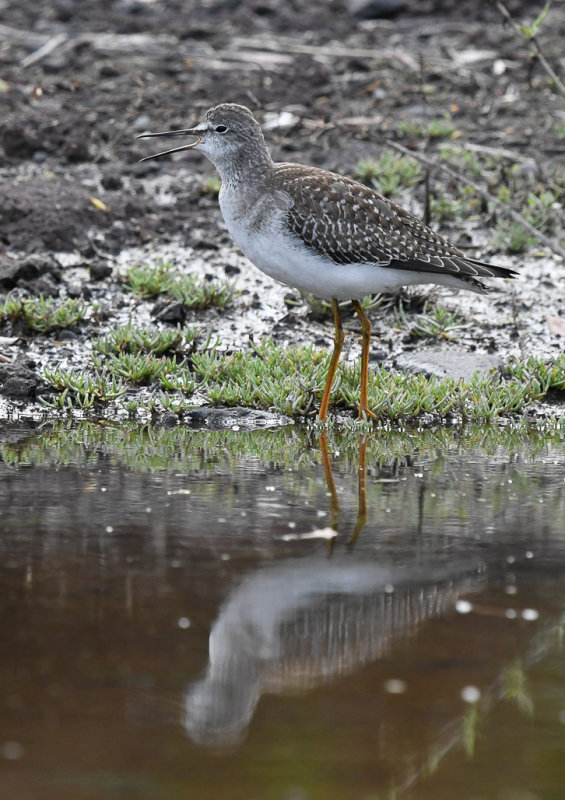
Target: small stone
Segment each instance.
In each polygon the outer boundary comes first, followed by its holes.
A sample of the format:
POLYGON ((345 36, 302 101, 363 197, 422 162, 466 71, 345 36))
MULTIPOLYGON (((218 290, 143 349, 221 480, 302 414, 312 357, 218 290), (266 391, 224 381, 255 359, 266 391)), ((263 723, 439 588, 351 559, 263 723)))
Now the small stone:
POLYGON ((80 163, 90 161, 91 157, 87 141, 80 140, 79 141, 69 142, 66 145, 64 149, 64 154, 66 157, 68 163, 80 163))
POLYGON ((91 288, 84 284, 73 283, 68 285, 67 289, 67 293, 69 298, 77 299, 81 298, 88 299, 92 296, 91 288))
POLYGON ((28 128, 16 125, 13 127, 6 127, 2 134, 1 141, 6 157, 25 160, 33 158, 34 153, 39 149, 39 143, 35 137, 28 128))
POLYGON ((169 302, 163 301, 155 304, 152 314, 154 318, 160 321, 172 323, 184 323, 186 316, 186 307, 182 301, 169 302))
POLYGON ((101 281, 109 277, 112 273, 112 266, 106 262, 95 262, 89 266, 90 276, 93 281, 101 281))
POLYGON ((33 379, 26 378, 18 376, 10 377, 0 386, 0 393, 1 393, 8 397, 20 399, 29 399, 34 396, 36 388, 37 382, 33 379))
POLYGON ((20 260, 7 258, 0 259, 0 287, 7 289, 13 288, 21 281, 31 281, 46 273, 52 275, 56 280, 60 280, 60 270, 58 264, 49 254, 37 253, 20 260))
POLYGON ((151 127, 151 121, 150 117, 146 114, 142 114, 133 121, 132 126, 134 130, 139 131, 145 131, 151 127))
POLYGON ((41 65, 42 69, 45 74, 57 74, 62 72, 67 66, 67 58, 62 54, 55 53, 44 59, 41 65))
POLYGON ((102 176, 101 181, 102 185, 106 190, 111 191, 119 191, 122 187, 122 181, 121 177, 117 174, 113 173, 109 173, 102 176))
POLYGON ((60 341, 76 341, 81 338, 79 333, 71 328, 67 328, 60 330, 57 334, 57 339, 60 341))
POLYGON ((388 18, 393 17, 406 9, 407 3, 403 0, 346 0, 346 7, 349 13, 359 19, 369 19, 388 18))
POLYGON ((18 284, 21 288, 25 289, 31 294, 37 296, 41 295, 45 297, 59 297, 60 290, 49 275, 43 275, 34 280, 26 281, 19 281, 18 284))
POLYGON ((110 78, 115 77, 119 75, 119 69, 113 64, 105 64, 100 67, 99 73, 100 78, 110 78))

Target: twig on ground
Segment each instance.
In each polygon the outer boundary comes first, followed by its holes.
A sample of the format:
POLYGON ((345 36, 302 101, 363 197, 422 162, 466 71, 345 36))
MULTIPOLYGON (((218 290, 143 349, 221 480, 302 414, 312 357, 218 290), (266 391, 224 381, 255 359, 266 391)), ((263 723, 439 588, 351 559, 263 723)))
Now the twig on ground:
POLYGON ((68 36, 64 33, 59 33, 52 37, 36 50, 22 60, 21 65, 24 68, 38 62, 54 51, 54 50, 67 41, 68 36))
POLYGON ((0 40, 5 41, 9 44, 16 44, 28 47, 41 47, 45 42, 48 37, 44 34, 40 34, 25 30, 15 28, 0 23, 0 40))
POLYGON ((526 36, 520 26, 516 23, 511 14, 504 4, 499 0, 497 0, 496 5, 499 11, 504 18, 511 26, 515 32, 521 39, 525 39, 530 42, 533 46, 540 63, 553 82, 560 93, 565 94, 565 85, 553 69, 545 57, 534 31, 529 35, 526 36))
POLYGON ((382 48, 368 49, 348 47, 337 45, 309 45, 297 43, 286 37, 278 37, 271 39, 261 38, 260 44, 258 38, 234 37, 233 42, 236 51, 247 49, 254 50, 259 49, 267 52, 311 55, 317 58, 354 58, 370 59, 376 61, 390 60, 402 63, 406 68, 415 73, 419 71, 418 61, 411 54, 395 48, 382 48))
POLYGON ((525 164, 535 164, 536 162, 532 156, 524 156, 513 150, 497 147, 483 145, 467 142, 464 146, 452 145, 455 149, 466 150, 474 152, 481 153, 495 157, 502 158, 525 164))
POLYGON ((520 224, 539 240, 565 261, 565 250, 556 241, 539 230, 517 211, 499 200, 487 190, 454 169, 409 149, 389 139, 386 143, 404 155, 414 158, 431 169, 442 171, 457 181, 471 187, 474 191, 500 210, 504 214, 520 224))

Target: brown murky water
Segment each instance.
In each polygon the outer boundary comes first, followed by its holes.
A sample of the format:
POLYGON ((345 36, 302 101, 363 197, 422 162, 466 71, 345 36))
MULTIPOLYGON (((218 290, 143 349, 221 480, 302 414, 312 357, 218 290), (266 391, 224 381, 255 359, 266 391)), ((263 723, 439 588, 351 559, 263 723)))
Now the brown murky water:
POLYGON ((247 433, 156 429, 132 424, 57 424, 34 427, 5 424, 0 432, 0 573, 2 606, 0 738, 1 797, 26 800, 109 798, 287 800, 408 798, 414 800, 556 800, 565 796, 565 652, 563 646, 565 599, 565 442, 563 433, 527 433, 507 430, 379 432, 368 439, 334 431, 326 442, 313 431, 295 428, 247 433))

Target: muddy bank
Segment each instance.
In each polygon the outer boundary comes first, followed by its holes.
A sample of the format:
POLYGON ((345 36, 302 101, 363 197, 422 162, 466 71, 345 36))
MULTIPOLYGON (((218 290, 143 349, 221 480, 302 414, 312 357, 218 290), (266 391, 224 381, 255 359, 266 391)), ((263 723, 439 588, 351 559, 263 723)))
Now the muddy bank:
MULTIPOLYGON (((32 4, 25 0, 17 5, 2 3, 0 175, 3 191, 0 227, 0 296, 83 300, 85 317, 65 329, 37 332, 5 316, 0 325, 0 378, 4 413, 38 410, 37 399, 49 391, 43 367, 83 368, 90 356, 92 339, 124 324, 193 325, 218 337, 224 350, 245 348, 249 340, 272 336, 284 345, 311 341, 321 348, 332 345, 332 320, 291 290, 272 283, 231 247, 214 195, 213 167, 195 152, 141 165, 137 160, 150 151, 135 133, 190 125, 209 105, 223 101, 243 102, 257 111, 276 159, 297 160, 354 175, 361 159, 378 159, 390 140, 458 168, 463 179, 476 181, 495 198, 506 185, 509 204, 526 213, 528 196, 551 192, 546 216, 538 225, 547 235, 513 252, 503 235, 501 210, 478 195, 462 196, 470 187, 440 172, 431 173, 432 225, 474 255, 520 270, 519 280, 497 284, 489 297, 435 290, 413 291, 402 323, 387 298, 372 309, 374 364, 430 370, 439 347, 441 371, 452 362, 458 374, 469 372, 476 360, 491 366, 534 355, 550 359, 563 353, 565 314, 563 294, 562 227, 552 221, 565 192, 565 102, 524 42, 489 4, 462 16, 460 3, 405 3, 386 18, 360 19, 340 3, 221 3, 119 2, 32 4), (209 282, 234 282, 236 291, 224 311, 167 309, 153 299, 141 299, 125 287, 123 276, 132 265, 172 259, 182 271, 209 282), (411 334, 417 315, 438 303, 462 319, 457 331, 433 341, 411 334), (447 198, 461 206, 448 212, 437 204, 447 198)), ((562 40, 565 33, 565 9, 556 5, 538 33, 545 56, 559 74, 563 72, 562 40)), ((400 186, 394 197, 417 214, 424 214, 426 183, 424 171, 412 186, 400 186)), ((534 18, 535 9, 508 6, 518 20, 534 18)), ((359 336, 347 336, 348 357, 358 356, 359 336)), ((348 330, 358 334, 357 320, 346 319, 348 330)))

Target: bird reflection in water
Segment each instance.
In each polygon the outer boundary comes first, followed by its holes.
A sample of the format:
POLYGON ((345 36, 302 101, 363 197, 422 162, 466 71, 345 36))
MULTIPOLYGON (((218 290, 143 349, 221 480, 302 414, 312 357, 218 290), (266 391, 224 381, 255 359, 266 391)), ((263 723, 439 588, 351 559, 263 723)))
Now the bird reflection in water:
MULTIPOLYGON (((358 479, 358 506, 356 523, 349 544, 353 547, 366 523, 367 517, 366 482, 366 450, 369 436, 365 434, 359 434, 358 479)), ((337 532, 341 516, 341 511, 329 455, 326 430, 320 434, 319 440, 325 479, 330 499, 330 527, 337 532)))
MULTIPOLYGON (((322 551, 300 559, 290 559, 261 568, 247 576, 231 593, 221 608, 209 637, 209 662, 204 678, 189 686, 184 694, 183 723, 187 734, 196 742, 209 745, 233 745, 244 738, 261 694, 311 689, 353 672, 388 653, 395 643, 412 636, 424 622, 449 611, 461 593, 470 591, 482 581, 477 564, 456 564, 441 568, 420 560, 412 566, 402 566, 357 553, 353 547, 367 519, 366 490, 366 437, 360 437, 359 501, 356 522, 346 553, 322 551)), ((324 432, 320 440, 324 470, 329 493, 332 527, 338 528, 340 510, 324 432)))

